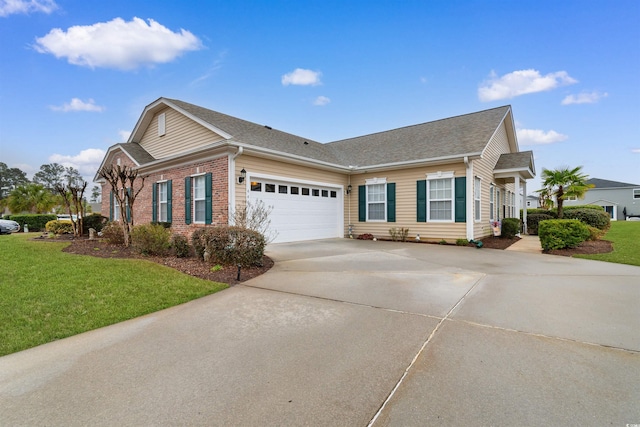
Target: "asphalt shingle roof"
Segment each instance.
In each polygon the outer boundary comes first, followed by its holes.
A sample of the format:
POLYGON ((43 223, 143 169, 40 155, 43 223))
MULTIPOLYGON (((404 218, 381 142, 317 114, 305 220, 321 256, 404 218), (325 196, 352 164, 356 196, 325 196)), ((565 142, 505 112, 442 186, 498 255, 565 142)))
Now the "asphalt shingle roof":
POLYGON ((141 165, 152 162, 156 159, 137 143, 120 143, 115 146, 119 146, 133 158, 137 163, 141 165))
POLYGON ((505 153, 501 154, 493 170, 506 170, 513 169, 532 168, 533 151, 523 151, 522 152, 512 153, 505 153))
POLYGON ((593 188, 600 188, 598 189, 607 188, 631 187, 640 187, 640 185, 620 182, 607 180, 596 178, 592 178, 586 181, 588 184, 592 184, 596 187, 593 188))
POLYGON ((218 128, 231 135, 233 141, 329 163, 344 166, 354 165, 359 167, 409 161, 459 156, 475 153, 481 153, 509 110, 509 105, 483 111, 425 123, 325 144, 220 113, 178 100, 166 99, 196 117, 218 128))

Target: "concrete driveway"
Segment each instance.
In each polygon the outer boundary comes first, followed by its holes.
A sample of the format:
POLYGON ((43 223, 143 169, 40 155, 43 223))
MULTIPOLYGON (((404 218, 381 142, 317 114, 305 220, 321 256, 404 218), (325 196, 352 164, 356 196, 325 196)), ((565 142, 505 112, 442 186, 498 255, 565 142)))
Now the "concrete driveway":
POLYGON ((271 271, 242 285, 177 307, 0 358, 0 425, 243 425, 297 425, 340 426, 393 425, 619 425, 640 423, 640 268, 553 256, 461 247, 338 239, 269 246, 268 253, 277 263, 271 271))

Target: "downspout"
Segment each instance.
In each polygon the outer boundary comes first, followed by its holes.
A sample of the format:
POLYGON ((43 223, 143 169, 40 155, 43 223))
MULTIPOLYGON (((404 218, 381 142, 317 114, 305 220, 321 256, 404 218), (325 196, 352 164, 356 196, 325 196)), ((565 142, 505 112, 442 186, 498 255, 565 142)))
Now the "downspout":
POLYGON ((474 183, 473 174, 473 167, 469 160, 468 156, 464 156, 464 161, 466 168, 466 183, 467 181, 466 190, 466 236, 467 240, 474 240, 474 226, 475 218, 473 214, 473 202, 474 204, 473 193, 474 189, 473 188, 474 183))
POLYGON ((228 173, 228 221, 229 225, 232 225, 233 212, 235 208, 235 197, 236 193, 235 188, 236 184, 235 175, 235 159, 239 156, 243 154, 243 147, 238 147, 238 151, 232 156, 229 156, 228 173))

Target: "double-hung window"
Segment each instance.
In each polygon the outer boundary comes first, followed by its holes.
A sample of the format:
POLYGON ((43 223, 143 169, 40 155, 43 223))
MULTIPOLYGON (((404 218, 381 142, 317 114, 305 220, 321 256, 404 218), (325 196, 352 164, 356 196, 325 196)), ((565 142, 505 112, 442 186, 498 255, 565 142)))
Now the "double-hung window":
POLYGON ((201 175, 193 177, 193 201, 194 223, 205 223, 205 213, 206 209, 205 198, 206 195, 205 190, 205 175, 201 175))
POLYGON ((427 207, 428 221, 454 221, 454 181, 453 172, 447 173, 427 174, 427 185, 428 203, 427 207))
POLYGON ((115 221, 119 221, 120 219, 120 205, 117 197, 113 197, 113 220, 115 221))
POLYGON ((633 199, 640 199, 640 188, 635 188, 637 189, 633 189, 633 199))
POLYGON ((157 187, 158 189, 158 222, 168 222, 168 185, 166 181, 164 182, 159 182, 157 187))
POLYGON ((481 180, 479 177, 475 177, 474 182, 474 203, 475 221, 481 221, 481 180))
POLYGON ((372 182, 368 181, 366 186, 367 190, 367 221, 386 221, 386 199, 387 201, 386 193, 386 181, 381 183, 381 179, 376 179, 372 182))
POLYGON ((489 204, 490 208, 489 209, 490 219, 492 222, 495 218, 495 187, 492 183, 490 186, 489 197, 489 204))

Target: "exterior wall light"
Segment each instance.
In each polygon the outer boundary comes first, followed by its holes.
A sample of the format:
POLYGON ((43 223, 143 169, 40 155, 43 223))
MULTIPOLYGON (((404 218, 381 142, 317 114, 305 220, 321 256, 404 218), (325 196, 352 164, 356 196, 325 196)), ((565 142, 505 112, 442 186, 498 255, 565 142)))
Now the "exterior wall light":
POLYGON ((240 176, 238 178, 238 184, 242 184, 245 180, 246 176, 246 170, 243 168, 240 172, 240 176))
POLYGON ((352 185, 350 183, 347 187, 347 194, 349 195, 351 193, 352 189, 352 185))

